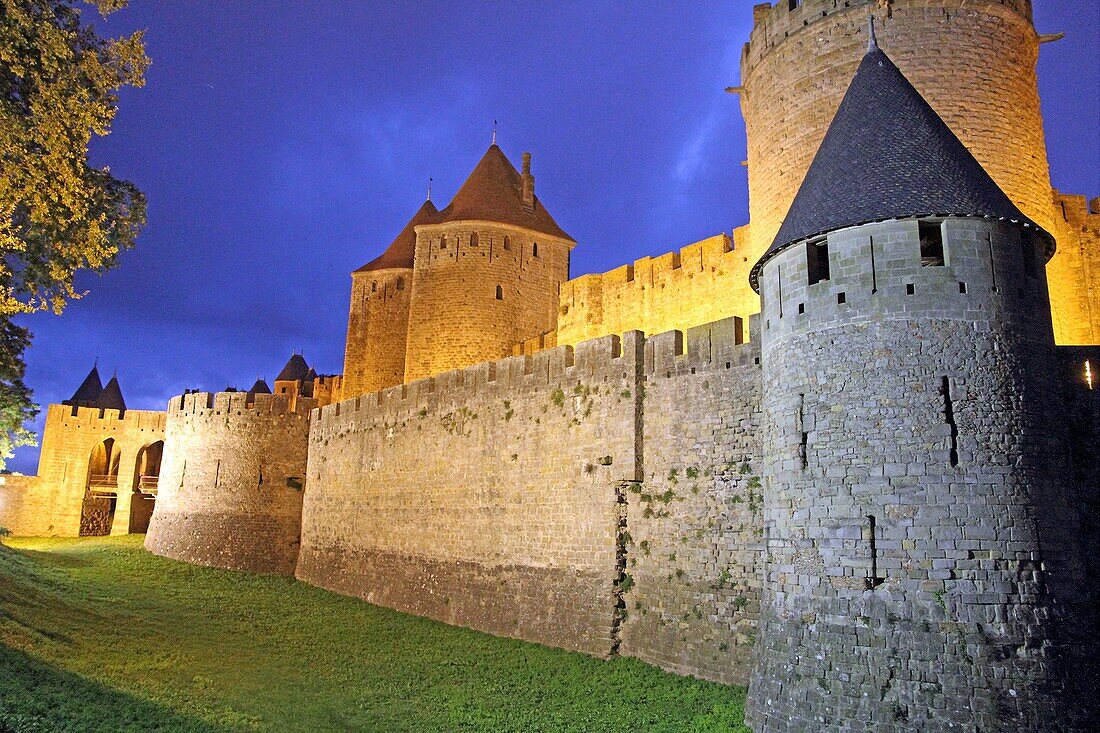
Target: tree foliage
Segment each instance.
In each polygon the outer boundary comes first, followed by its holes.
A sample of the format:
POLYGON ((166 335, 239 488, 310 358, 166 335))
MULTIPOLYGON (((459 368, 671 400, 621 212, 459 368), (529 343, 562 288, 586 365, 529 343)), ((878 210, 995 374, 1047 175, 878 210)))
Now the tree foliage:
MULTIPOLYGON (((0 0, 0 267, 0 434, 0 459, 28 437, 21 424, 36 411, 23 384, 23 355, 31 334, 11 321, 12 316, 45 309, 59 314, 69 300, 81 297, 74 287, 74 275, 83 269, 101 273, 116 264, 118 251, 131 247, 145 220, 145 197, 132 183, 114 178, 108 169, 91 167, 88 162, 88 148, 92 135, 107 135, 116 112, 117 92, 122 86, 142 86, 147 65, 142 31, 120 39, 103 39, 83 20, 76 0, 0 0)), ((126 5, 126 0, 89 0, 88 4, 105 16, 126 5)))

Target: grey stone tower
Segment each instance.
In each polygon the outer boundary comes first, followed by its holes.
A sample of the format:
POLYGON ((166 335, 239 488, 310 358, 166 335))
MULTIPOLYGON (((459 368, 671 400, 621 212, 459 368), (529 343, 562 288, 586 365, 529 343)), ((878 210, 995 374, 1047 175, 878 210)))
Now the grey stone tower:
POLYGON ((765 470, 766 566, 757 657, 750 684, 747 720, 756 731, 1041 731, 1082 729, 1065 706, 1066 618, 1082 611, 1074 590, 1082 579, 1074 535, 1077 521, 1061 429, 1052 415, 1060 399, 1044 264, 1053 252, 1053 239, 1020 212, 884 53, 872 42, 775 241, 750 274, 762 297, 761 332, 765 470))

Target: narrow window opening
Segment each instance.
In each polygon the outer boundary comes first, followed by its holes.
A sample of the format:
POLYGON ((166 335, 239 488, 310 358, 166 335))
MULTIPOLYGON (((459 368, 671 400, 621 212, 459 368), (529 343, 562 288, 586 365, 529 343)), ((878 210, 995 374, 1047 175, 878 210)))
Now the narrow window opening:
POLYGON ((262 463, 259 467, 258 478, 258 486, 262 486, 264 482, 263 468, 262 463))
POLYGON ((990 261, 992 284, 991 289, 994 293, 998 291, 996 265, 994 254, 994 247, 992 239, 992 235, 988 235, 988 242, 990 261))
POLYGON ((837 296, 837 300, 838 304, 846 304, 846 292, 840 292, 837 296))
POLYGON ((372 293, 377 291, 377 283, 376 281, 372 281, 371 287, 371 291, 372 293))
POLYGON ((444 237, 441 237, 439 247, 442 251, 447 249, 447 239, 444 235, 444 237))
POLYGON ((1085 376, 1088 387, 1091 391, 1094 387, 1093 382, 1093 374, 1091 368, 1091 364, 1089 360, 1086 360, 1084 364, 1085 370, 1085 376))
POLYGON ((532 247, 532 256, 534 257, 538 257, 538 244, 533 242, 532 247))
POLYGON ((1065 200, 1060 202, 1063 219, 1068 222, 1068 215, 1065 200))
POLYGON ((744 320, 738 316, 734 316, 734 342, 736 346, 744 343, 744 320))
POLYGON ((503 291, 501 285, 497 285, 495 292, 495 298, 498 300, 503 300, 503 291))
POLYGON ((907 295, 911 295, 910 296, 915 294, 915 288, 914 284, 907 284, 906 287, 906 291, 907 295))
POLYGON ((921 267, 941 266, 945 264, 942 228, 941 224, 923 221, 918 223, 919 232, 921 267))
POLYGON ((960 281, 959 284, 959 291, 962 295, 967 293, 967 286, 965 282, 960 281))
POLYGON ((807 259, 808 284, 812 285, 830 279, 830 268, 828 243, 827 239, 820 242, 809 242, 806 249, 807 259))
POLYGON ((795 11, 799 6, 801 0, 788 0, 788 7, 789 11, 795 11))
POLYGON ((779 317, 783 318, 783 292, 782 269, 781 265, 777 265, 778 296, 779 304, 779 317))
POLYGON ((479 247, 479 235, 475 232, 470 235, 470 247, 479 247))
POLYGON ((396 281, 396 290, 401 291, 405 289, 405 281, 403 277, 399 277, 396 281))
POLYGON ((803 303, 799 303, 798 306, 798 313, 800 314, 804 314, 805 312, 805 304, 803 303))
POLYGON ((510 237, 506 235, 503 239, 503 246, 504 250, 511 251, 511 242, 510 237))
POLYGON ((958 451, 958 431, 955 419, 949 377, 943 376, 941 384, 941 394, 943 398, 943 402, 944 416, 946 424, 950 426, 950 435, 949 462, 952 467, 957 466, 959 462, 958 451))
POLYGON ((873 237, 869 237, 870 245, 870 257, 872 280, 872 294, 877 293, 877 274, 875 256, 874 240, 873 237))
POLYGON ((1028 277, 1033 278, 1037 277, 1037 272, 1034 246, 1029 238, 1024 237, 1021 243, 1022 253, 1025 273, 1028 277))
POLYGON ((800 434, 800 443, 798 451, 802 470, 806 470, 808 464, 807 449, 808 433, 805 428, 804 412, 805 404, 805 394, 799 394, 799 403, 796 418, 796 429, 800 434))
POLYGON ((878 572, 877 559, 876 517, 873 515, 867 515, 869 534, 869 543, 871 566, 871 570, 870 575, 865 578, 866 589, 872 590, 885 583, 885 578, 879 576, 878 572))

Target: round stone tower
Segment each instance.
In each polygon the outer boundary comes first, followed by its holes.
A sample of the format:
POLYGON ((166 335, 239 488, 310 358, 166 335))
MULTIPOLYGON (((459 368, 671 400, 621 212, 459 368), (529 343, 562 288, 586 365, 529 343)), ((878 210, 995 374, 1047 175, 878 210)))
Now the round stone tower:
POLYGON ((1013 204, 882 51, 873 46, 864 58, 776 238, 750 276, 762 297, 761 340, 766 560, 760 627, 746 718, 755 731, 969 731, 1080 730, 1065 705, 1068 619, 1082 612, 1080 564, 1072 540, 1076 528, 1063 436, 1052 414, 1060 398, 1043 264, 1053 251, 1053 240, 1013 204))
POLYGON ((435 222, 417 226, 405 369, 405 382, 511 355, 511 346, 556 328, 559 286, 569 277, 569 253, 576 243, 560 228, 535 194, 529 154, 524 154, 522 174, 516 170, 498 146, 493 143, 449 205, 440 212, 435 222))
POLYGON ((850 81, 867 42, 866 18, 872 11, 879 23, 879 36, 899 68, 951 128, 1015 204, 1031 219, 1051 232, 1054 211, 1035 69, 1040 41, 1033 26, 1030 0, 783 0, 771 6, 756 5, 754 29, 741 57, 741 105, 746 124, 751 232, 747 257, 759 257, 775 236, 850 81))
POLYGON ((427 200, 384 252, 377 258, 352 273, 352 287, 345 357, 342 399, 346 399, 400 384, 404 378, 417 226, 429 224, 437 220, 439 212, 431 201, 427 200))
POLYGON ((157 502, 144 545, 150 552, 184 561, 230 569, 293 575, 300 544, 302 499, 306 469, 309 417, 313 401, 299 396, 292 402, 283 396, 258 393, 232 392, 228 393, 192 393, 171 399, 167 412, 164 453, 157 502))

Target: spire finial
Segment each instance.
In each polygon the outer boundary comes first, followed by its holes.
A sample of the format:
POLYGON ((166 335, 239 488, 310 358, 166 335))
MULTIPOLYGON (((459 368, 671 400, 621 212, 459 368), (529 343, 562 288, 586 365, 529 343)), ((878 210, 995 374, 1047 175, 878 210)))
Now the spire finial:
POLYGON ((427 195, 426 200, 431 201, 432 188, 433 178, 429 177, 427 188, 427 195))
POLYGON ((497 126, 498 122, 494 119, 493 123, 492 138, 492 145, 496 145, 497 133, 497 126))
POLYGON ((875 18, 872 13, 869 17, 869 35, 868 52, 876 50, 878 48, 875 28, 875 18))

